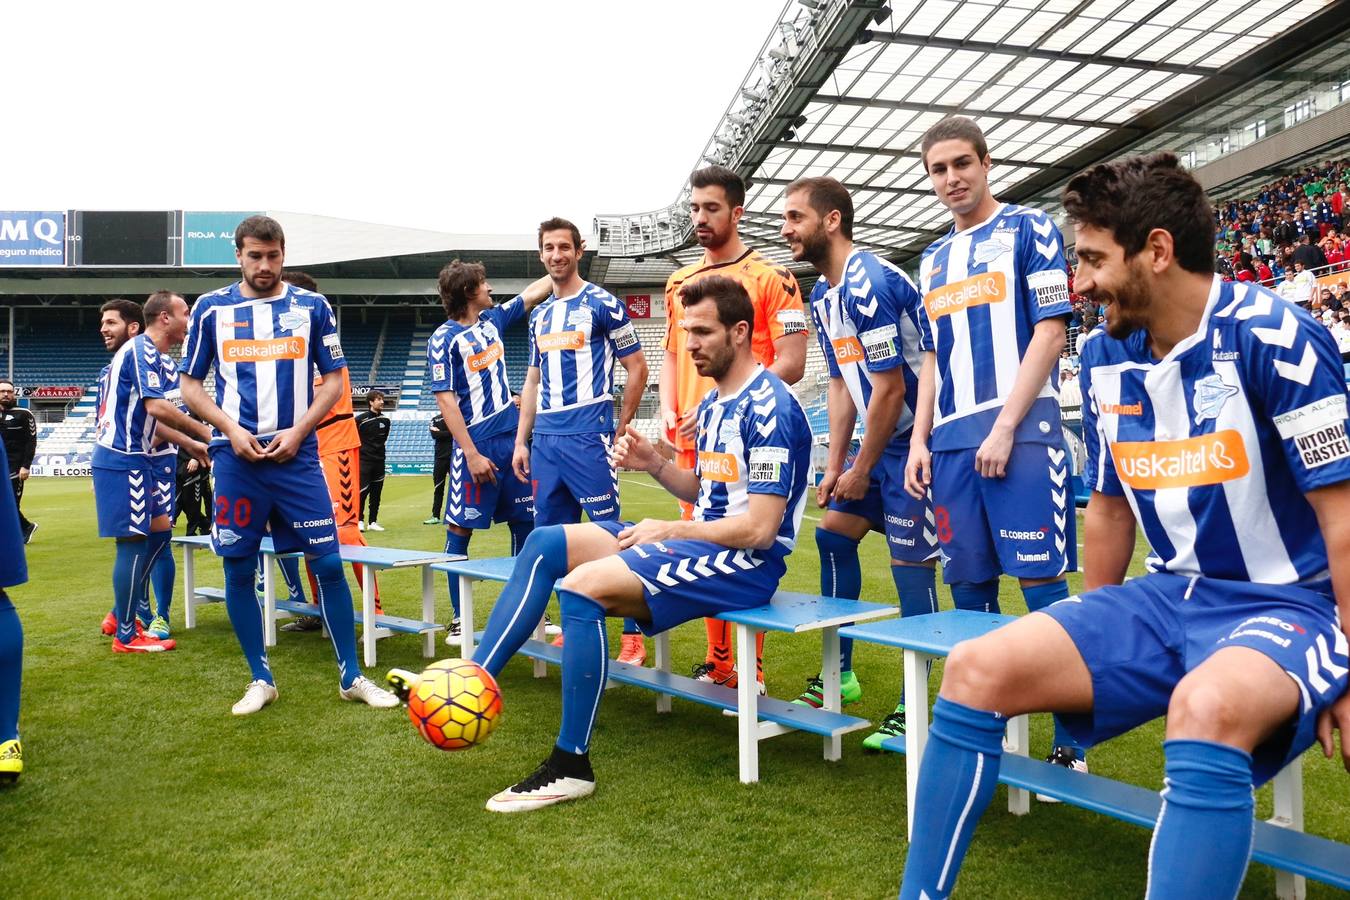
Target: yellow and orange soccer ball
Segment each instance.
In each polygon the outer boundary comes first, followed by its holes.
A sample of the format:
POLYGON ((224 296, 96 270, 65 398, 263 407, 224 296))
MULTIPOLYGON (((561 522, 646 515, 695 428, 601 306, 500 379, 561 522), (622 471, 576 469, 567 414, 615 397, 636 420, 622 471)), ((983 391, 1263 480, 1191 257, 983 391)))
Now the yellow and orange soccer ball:
POLYGON ((482 742, 492 733, 499 719, 502 707, 501 695, 495 680, 485 669, 470 660, 450 659, 433 663, 424 670, 410 693, 408 700, 409 717, 418 731, 428 742, 442 750, 462 750, 482 742))

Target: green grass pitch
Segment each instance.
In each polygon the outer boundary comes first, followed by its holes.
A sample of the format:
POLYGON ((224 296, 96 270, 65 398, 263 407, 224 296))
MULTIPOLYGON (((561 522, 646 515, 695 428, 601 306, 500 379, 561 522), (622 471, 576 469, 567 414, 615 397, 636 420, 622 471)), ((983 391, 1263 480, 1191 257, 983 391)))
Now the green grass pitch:
MULTIPOLYGON (((894 897, 905 853, 904 757, 864 755, 860 732, 846 737, 843 761, 825 763, 817 737, 791 734, 761 744, 761 782, 744 786, 736 780, 736 721, 708 708, 677 702, 671 715, 656 715, 653 695, 631 687, 607 693, 592 748, 599 789, 590 800, 532 814, 505 816, 484 812, 485 798, 529 773, 549 752, 559 718, 557 670, 535 681, 528 661, 514 660, 503 673, 504 719, 487 744, 461 753, 438 752, 418 738, 404 711, 380 711, 339 701, 332 650, 320 634, 283 635, 270 655, 281 695, 275 706, 248 718, 229 715, 249 677, 222 604, 204 607, 196 630, 182 630, 181 586, 172 621, 180 649, 157 657, 114 656, 97 626, 109 606, 112 542, 97 540, 88 479, 30 481, 24 511, 42 525, 28 551, 31 581, 12 592, 27 632, 21 727, 27 771, 15 787, 0 788, 0 883, 6 896, 611 896, 894 897)), ((1137 897, 1143 894, 1149 832, 1069 807, 1036 804, 1029 818, 1010 817, 1001 787, 966 859, 959 897, 1137 897)), ((430 477, 403 477, 387 482, 378 544, 440 550, 444 532, 419 523, 429 512, 430 477)), ((1161 785, 1161 723, 1154 723, 1092 752, 1092 771, 1151 787, 1161 785)), ((1350 840, 1346 775, 1312 753, 1306 764, 1307 829, 1340 840, 1350 840)), ((819 639, 770 635, 765 653, 770 694, 790 699, 819 665, 819 639)), ((900 653, 860 643, 855 657, 865 696, 852 710, 877 722, 898 700, 900 653)), ((674 502, 644 477, 622 476, 625 517, 671 516, 674 502)), ((883 541, 874 535, 864 543, 864 600, 894 601, 883 541)), ((818 561, 809 520, 782 587, 817 592, 818 561)), ((397 573, 380 578, 386 610, 412 617, 421 609, 415 574, 397 573)), ((419 639, 397 636, 380 642, 379 680, 388 667, 422 668, 419 639)), ((702 623, 677 628, 671 645, 680 671, 703 658, 702 623)), ((1242 897, 1273 897, 1274 872, 1253 865, 1242 897)), ((505 555, 509 543, 504 527, 475 537, 474 555, 505 555)), ((1033 720, 1033 752, 1047 750, 1049 718, 1033 720)), ((1004 611, 1024 610, 1016 586, 1004 579, 1004 611)), ((220 567, 206 555, 199 582, 220 585, 220 567)), ((1268 788, 1258 794, 1258 812, 1271 812, 1268 788)), ((1331 897, 1331 889, 1312 884, 1309 897, 1331 897)), ((449 618, 444 586, 439 585, 442 618, 449 618)))

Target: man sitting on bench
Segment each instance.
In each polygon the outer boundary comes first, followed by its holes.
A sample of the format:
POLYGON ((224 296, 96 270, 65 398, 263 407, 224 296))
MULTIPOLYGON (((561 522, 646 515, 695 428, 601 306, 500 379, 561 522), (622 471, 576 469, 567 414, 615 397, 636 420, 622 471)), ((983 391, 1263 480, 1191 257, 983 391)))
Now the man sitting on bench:
POLYGON ((1035 711, 1054 711, 1083 745, 1095 744, 1166 714, 1165 789, 1148 862, 1148 897, 1236 897, 1251 854, 1254 790, 1319 739, 1330 757, 1333 726, 1342 730, 1342 753, 1349 767, 1350 698, 1345 697, 1350 609, 1350 447, 1346 435, 1346 398, 1334 340, 1303 311, 1260 286, 1223 282, 1213 274, 1213 209, 1198 182, 1167 153, 1097 166, 1069 181, 1062 200, 1077 227, 1075 291, 1106 307, 1106 326, 1081 345, 1081 374, 1091 496, 1085 526, 1087 591, 952 650, 921 767, 901 898, 949 896, 975 825, 995 790, 1006 718, 1035 711), (1120 586, 1134 551, 1136 516, 1150 543, 1149 574, 1120 586))
POLYGON ((605 617, 632 617, 649 636, 690 620, 765 604, 775 592, 796 539, 805 504, 812 435, 803 410, 787 384, 755 362, 750 346, 755 313, 744 287, 731 279, 712 275, 686 286, 682 292, 687 348, 699 373, 717 383, 698 407, 698 474, 670 465, 630 426, 614 448, 616 465, 648 472, 678 499, 695 503, 693 521, 594 522, 536 528, 521 549, 512 575, 492 611, 474 659, 495 676, 538 624, 557 578, 566 576, 558 589, 564 629, 561 732, 551 755, 532 775, 488 800, 487 809, 499 812, 527 811, 590 795, 596 786, 587 752, 609 664, 605 617))

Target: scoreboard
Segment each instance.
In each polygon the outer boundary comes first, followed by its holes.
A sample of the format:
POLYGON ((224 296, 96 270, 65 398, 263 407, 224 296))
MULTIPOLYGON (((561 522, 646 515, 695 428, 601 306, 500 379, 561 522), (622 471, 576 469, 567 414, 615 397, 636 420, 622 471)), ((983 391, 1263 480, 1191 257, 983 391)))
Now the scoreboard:
POLYGON ((235 264, 233 237, 238 224, 255 213, 242 211, 227 212, 62 210, 54 211, 0 211, 0 268, 64 267, 134 268, 138 269, 180 267, 233 268, 235 264))
POLYGON ((155 267, 176 266, 179 258, 178 248, 181 241, 181 214, 174 211, 71 211, 68 221, 68 266, 155 267))

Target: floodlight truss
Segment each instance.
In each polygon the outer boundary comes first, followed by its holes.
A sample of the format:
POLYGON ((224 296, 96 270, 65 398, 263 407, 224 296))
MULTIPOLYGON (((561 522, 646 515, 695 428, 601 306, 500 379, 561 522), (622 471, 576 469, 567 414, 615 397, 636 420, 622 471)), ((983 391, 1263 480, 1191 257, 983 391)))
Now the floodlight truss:
MULTIPOLYGON (((855 199, 855 243, 904 263, 950 226, 950 216, 933 197, 920 161, 921 134, 943 114, 975 117, 988 136, 995 165, 990 182, 1000 199, 1044 204, 1073 172, 1178 132, 1179 124, 1236 95, 1254 79, 1287 69, 1314 47, 1350 33, 1345 0, 1239 0, 1237 9, 1218 0, 940 0, 788 0, 700 154, 700 166, 718 164, 738 172, 751 184, 741 231, 750 244, 780 260, 785 252, 777 236, 780 189, 803 174, 830 174, 845 184, 855 199)), ((673 205, 646 214, 597 216, 594 223, 601 256, 689 255, 692 238, 687 181, 673 205)))

